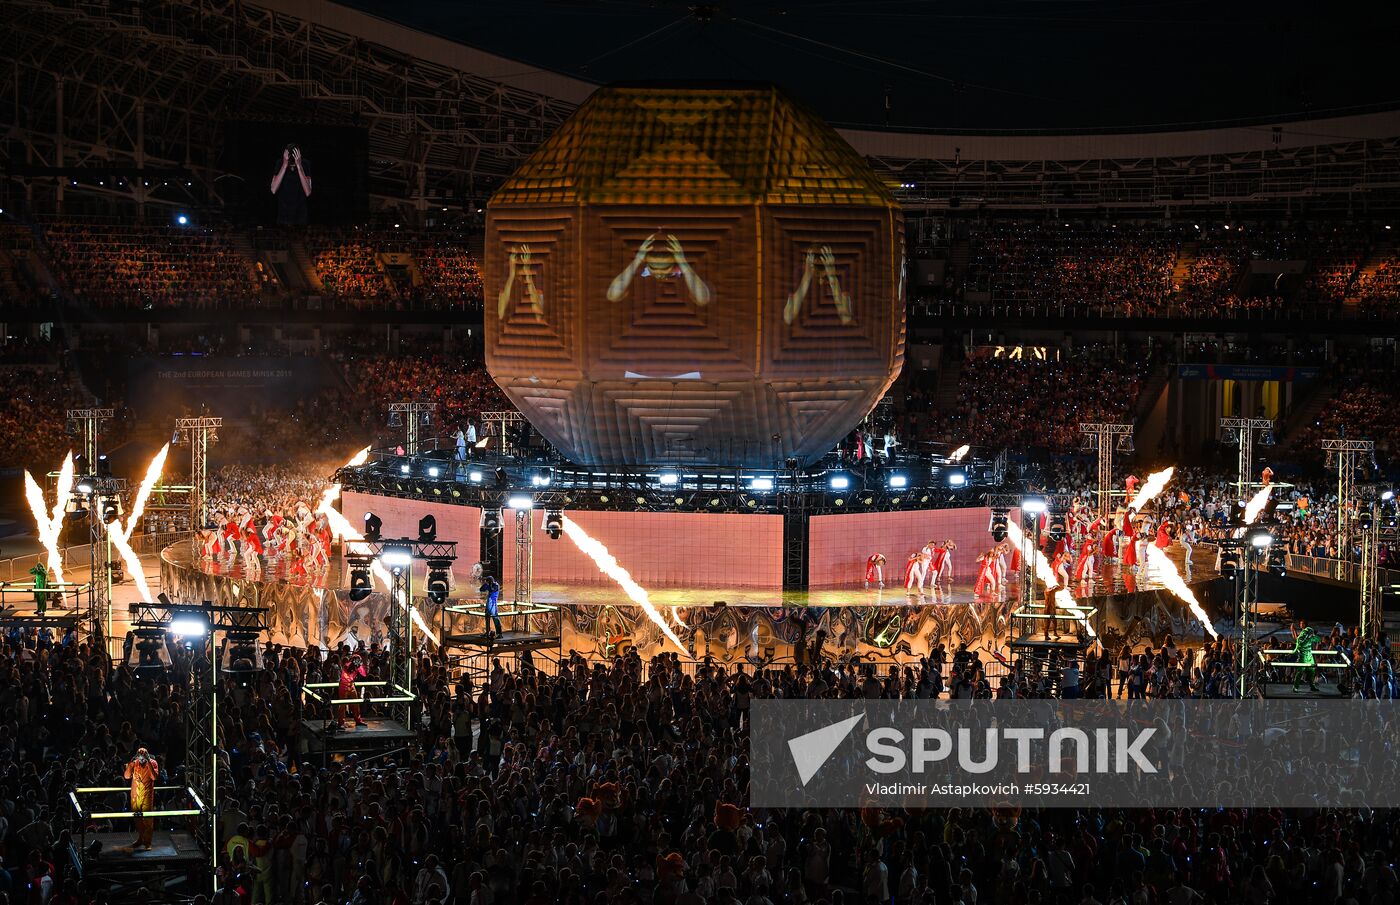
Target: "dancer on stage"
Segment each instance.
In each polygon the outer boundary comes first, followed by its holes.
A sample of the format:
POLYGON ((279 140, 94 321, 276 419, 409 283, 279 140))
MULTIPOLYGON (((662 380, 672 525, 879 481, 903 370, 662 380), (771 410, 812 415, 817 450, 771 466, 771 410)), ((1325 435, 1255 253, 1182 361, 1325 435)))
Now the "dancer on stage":
POLYGON ((935 549, 931 564, 937 567, 932 569, 933 581, 935 585, 941 584, 945 595, 950 594, 953 577, 953 559, 952 555, 957 546, 953 540, 947 539, 935 549))
POLYGON ((158 761, 150 756, 146 747, 139 747, 135 757, 125 767, 124 778, 130 781, 130 808, 136 814, 135 823, 137 837, 132 846, 132 851, 143 848, 149 850, 152 846, 154 826, 154 819, 142 816, 143 812, 154 810, 155 787, 159 771, 158 761))
POLYGON ((1167 519, 1163 518, 1159 524, 1157 530, 1153 543, 1159 550, 1166 551, 1170 546, 1173 540, 1169 523, 1167 519))
POLYGON ((906 591, 912 596, 916 593, 922 596, 928 571, 928 559, 921 550, 911 553, 906 565, 905 580, 906 591))
POLYGON ((884 588, 883 569, 887 559, 882 554, 877 552, 871 554, 867 559, 865 573, 865 587, 869 588, 874 581, 879 588, 884 588))
POLYGON ((1087 581, 1095 574, 1096 554, 1099 544, 1093 536, 1087 536, 1081 546, 1074 572, 1074 579, 1076 583, 1083 583, 1087 581))
POLYGON ((978 597, 989 596, 996 596, 999 589, 997 578, 996 554, 994 550, 990 550, 978 557, 978 572, 974 587, 974 596, 978 597))
POLYGON ((1124 568, 1136 574, 1138 565, 1137 532, 1137 526, 1135 522, 1136 510, 1129 508, 1124 513, 1119 532, 1126 542, 1121 561, 1124 568))
POLYGON ((1296 669, 1292 690, 1295 694, 1299 689, 1299 681, 1306 675, 1310 691, 1315 693, 1320 691, 1316 681, 1316 669, 1314 653, 1314 648, 1320 638, 1311 626, 1305 625, 1302 630, 1297 636, 1292 654, 1292 661, 1304 664, 1296 669))
POLYGON ((29 572, 33 578, 33 597, 36 608, 36 615, 43 617, 46 613, 49 595, 48 588, 49 574, 43 562, 36 562, 29 572))
MULTIPOLYGON (((368 673, 357 652, 342 661, 337 694, 340 699, 360 698, 355 685, 358 680, 367 677, 368 673)), ((355 726, 362 727, 367 725, 361 711, 361 705, 358 701, 345 705, 338 722, 341 729, 346 729, 345 716, 347 712, 354 717, 355 726)))

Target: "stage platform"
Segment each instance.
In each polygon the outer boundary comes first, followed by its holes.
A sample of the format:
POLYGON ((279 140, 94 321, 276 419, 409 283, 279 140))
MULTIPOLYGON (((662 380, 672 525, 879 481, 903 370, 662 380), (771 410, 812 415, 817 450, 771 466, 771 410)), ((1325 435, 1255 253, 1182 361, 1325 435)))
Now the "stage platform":
POLYGON ((1319 690, 1315 692, 1311 691, 1306 684, 1300 685, 1299 689, 1295 692, 1291 683, 1266 683, 1261 686, 1262 697, 1269 699, 1338 699, 1344 697, 1336 684, 1320 679, 1317 684, 1319 690))
POLYGON ((536 632, 514 631, 508 630, 492 637, 480 632, 446 634, 442 637, 443 645, 449 647, 460 647, 469 646, 489 649, 493 652, 514 652, 558 647, 560 643, 558 635, 551 636, 536 632))
POLYGON ((79 877, 128 878, 163 876, 189 870, 201 870, 209 865, 209 856, 200 848, 193 834, 155 829, 152 838, 152 848, 148 850, 132 850, 135 831, 89 833, 73 837, 69 853, 79 877), (95 841, 101 843, 101 850, 95 855, 88 854, 87 848, 95 841))
POLYGON ((364 756, 384 753, 408 746, 417 736, 396 720, 374 717, 366 717, 366 726, 355 726, 342 730, 335 730, 333 723, 328 730, 325 721, 318 719, 306 719, 302 721, 303 735, 307 745, 307 754, 324 760, 339 759, 351 754, 364 756))

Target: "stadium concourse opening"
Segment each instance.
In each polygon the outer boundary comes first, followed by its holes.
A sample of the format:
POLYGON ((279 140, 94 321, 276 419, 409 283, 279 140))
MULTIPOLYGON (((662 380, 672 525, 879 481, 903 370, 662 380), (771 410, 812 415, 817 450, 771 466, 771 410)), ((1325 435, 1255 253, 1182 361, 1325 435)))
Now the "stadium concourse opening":
POLYGON ((886 2, 789 5, 475 4, 468 36, 433 5, 291 0, 113 3, 5 0, 0 113, 0 899, 80 905, 162 902, 256 905, 1036 903, 1387 903, 1399 898, 1400 823, 1384 797, 1397 769, 1334 721, 1346 717, 1393 738, 1400 519, 1394 492, 1400 443, 1400 116, 1379 74, 1391 13, 1271 7, 1266 23, 1201 4, 1085 10, 1004 2, 959 12, 886 2), (863 783, 821 800, 895 729, 919 752, 987 717, 1009 738, 1071 737, 1098 706, 1094 739, 1155 736, 1143 757, 1169 789, 1130 772, 1117 799, 1067 759, 944 808, 922 791, 881 800, 863 783), (1143 67, 1155 38, 1193 65, 1143 67), (1218 54, 1219 34, 1259 36, 1218 54))

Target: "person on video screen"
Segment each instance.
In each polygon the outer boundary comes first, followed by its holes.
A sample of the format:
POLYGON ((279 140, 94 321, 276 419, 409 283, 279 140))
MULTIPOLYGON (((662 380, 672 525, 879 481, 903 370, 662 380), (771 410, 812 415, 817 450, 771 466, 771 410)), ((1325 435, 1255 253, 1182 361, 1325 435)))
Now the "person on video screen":
POLYGON ((658 285, 669 287, 673 284, 683 286, 694 304, 701 307, 708 305, 711 299, 711 289, 695 271, 686 256, 681 242, 676 236, 667 234, 665 247, 657 243, 657 233, 653 233, 641 242, 633 259, 612 281, 605 295, 610 302, 617 302, 626 296, 636 277, 656 281, 658 285))
POLYGON ((305 225, 307 221, 307 201, 312 191, 312 184, 304 158, 296 144, 290 142, 284 149, 278 170, 271 179, 271 192, 277 199, 277 225, 305 225), (291 169, 296 178, 287 178, 291 169))

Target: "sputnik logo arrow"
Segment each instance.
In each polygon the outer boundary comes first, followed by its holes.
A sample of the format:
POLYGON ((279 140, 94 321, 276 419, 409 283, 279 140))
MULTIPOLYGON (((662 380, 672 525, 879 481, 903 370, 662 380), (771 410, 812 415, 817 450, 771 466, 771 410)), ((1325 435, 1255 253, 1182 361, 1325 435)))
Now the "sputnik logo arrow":
POLYGON ((788 740, 789 749, 803 786, 815 775, 856 726, 863 719, 864 713, 855 716, 788 740))

